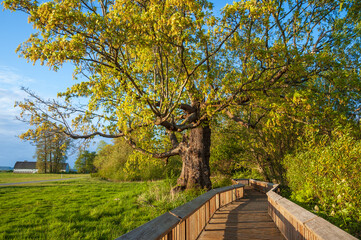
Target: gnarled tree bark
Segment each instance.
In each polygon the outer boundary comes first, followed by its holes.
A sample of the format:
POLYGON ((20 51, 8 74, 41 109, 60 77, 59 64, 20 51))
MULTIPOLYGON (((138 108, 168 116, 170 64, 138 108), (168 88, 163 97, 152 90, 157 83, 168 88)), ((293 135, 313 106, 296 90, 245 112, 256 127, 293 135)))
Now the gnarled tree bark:
POLYGON ((177 185, 173 190, 178 191, 191 188, 200 188, 211 189, 212 185, 210 179, 210 173, 209 160, 210 156, 211 136, 211 130, 209 125, 202 125, 190 130, 188 138, 183 144, 180 150, 180 154, 183 163, 180 177, 178 178, 177 185))

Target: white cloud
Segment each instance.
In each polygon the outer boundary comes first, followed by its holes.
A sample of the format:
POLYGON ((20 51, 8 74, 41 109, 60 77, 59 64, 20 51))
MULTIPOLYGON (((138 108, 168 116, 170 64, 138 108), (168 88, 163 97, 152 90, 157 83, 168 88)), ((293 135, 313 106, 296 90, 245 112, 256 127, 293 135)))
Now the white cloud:
POLYGON ((22 93, 22 91, 14 89, 1 89, 0 87, 0 107, 1 105, 0 112, 0 117, 7 118, 14 118, 19 114, 19 110, 14 108, 15 101, 20 100, 22 100, 25 96, 26 95, 22 93))
POLYGON ((25 92, 22 91, 21 88, 22 85, 27 84, 35 81, 31 79, 21 75, 17 73, 16 69, 14 69, 4 66, 0 66, 0 119, 12 120, 18 115, 20 111, 14 108, 15 101, 23 100, 26 96, 25 92))
POLYGON ((18 71, 17 69, 6 66, 0 66, 0 82, 2 85, 5 84, 15 86, 20 86, 23 84, 31 82, 34 82, 34 80, 25 76, 20 75, 22 74, 17 73, 18 71))
POLYGON ((8 118, 0 117, 0 138, 16 137, 17 136, 24 132, 25 132, 29 129, 29 125, 13 118, 8 118))
POLYGON ((14 107, 15 101, 19 101, 23 100, 26 96, 25 92, 21 90, 21 85, 35 81, 31 79, 18 73, 16 69, 11 68, 4 66, 0 66, 0 132, 1 138, 6 137, 13 137, 20 134, 27 129, 25 124, 15 119, 20 113, 20 109, 14 107))

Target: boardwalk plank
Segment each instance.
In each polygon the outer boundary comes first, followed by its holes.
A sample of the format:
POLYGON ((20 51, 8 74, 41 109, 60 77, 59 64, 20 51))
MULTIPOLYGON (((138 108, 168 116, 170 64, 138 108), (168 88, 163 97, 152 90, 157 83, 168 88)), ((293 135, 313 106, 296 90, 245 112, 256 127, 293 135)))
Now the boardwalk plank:
POLYGON ((249 239, 267 239, 272 240, 285 239, 268 214, 267 209, 267 196, 263 193, 258 192, 252 189, 245 189, 245 194, 244 198, 233 202, 219 209, 214 215, 198 238, 200 240, 230 239, 234 240, 249 239))

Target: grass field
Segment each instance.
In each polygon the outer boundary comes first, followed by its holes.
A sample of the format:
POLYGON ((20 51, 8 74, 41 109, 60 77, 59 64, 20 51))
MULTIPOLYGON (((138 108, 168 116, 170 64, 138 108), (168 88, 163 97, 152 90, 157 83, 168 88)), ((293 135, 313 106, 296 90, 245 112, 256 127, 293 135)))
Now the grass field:
POLYGON ((1 172, 0 175, 0 184, 3 183, 7 183, 24 182, 29 181, 48 180, 55 179, 68 178, 85 177, 89 177, 89 174, 21 174, 17 173, 15 174, 11 172, 1 172))
POLYGON ((58 182, 51 182, 26 185, 0 187, 0 239, 113 239, 169 210, 174 208, 196 197, 198 193, 194 192, 173 196, 169 196, 170 181, 143 182, 117 183, 87 178, 58 182))

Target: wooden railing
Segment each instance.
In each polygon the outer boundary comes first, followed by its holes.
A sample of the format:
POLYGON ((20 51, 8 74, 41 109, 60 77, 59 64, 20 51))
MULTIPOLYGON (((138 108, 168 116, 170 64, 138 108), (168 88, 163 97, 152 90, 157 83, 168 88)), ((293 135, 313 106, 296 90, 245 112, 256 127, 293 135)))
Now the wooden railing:
POLYGON ((140 239, 149 240, 155 239, 168 240, 193 240, 197 238, 217 210, 221 207, 238 199, 243 197, 244 193, 244 183, 211 190, 189 202, 168 212, 133 230, 117 238, 117 240, 135 239, 140 240, 140 239))
MULTIPOLYGON (((249 179, 249 185, 258 190, 267 193, 268 199, 268 212, 271 217, 279 229, 286 239, 304 239, 345 240, 358 239, 320 217, 308 211, 294 203, 276 193, 279 184, 275 184, 249 179)), ((234 183, 244 183, 245 179, 235 179, 234 183)))

